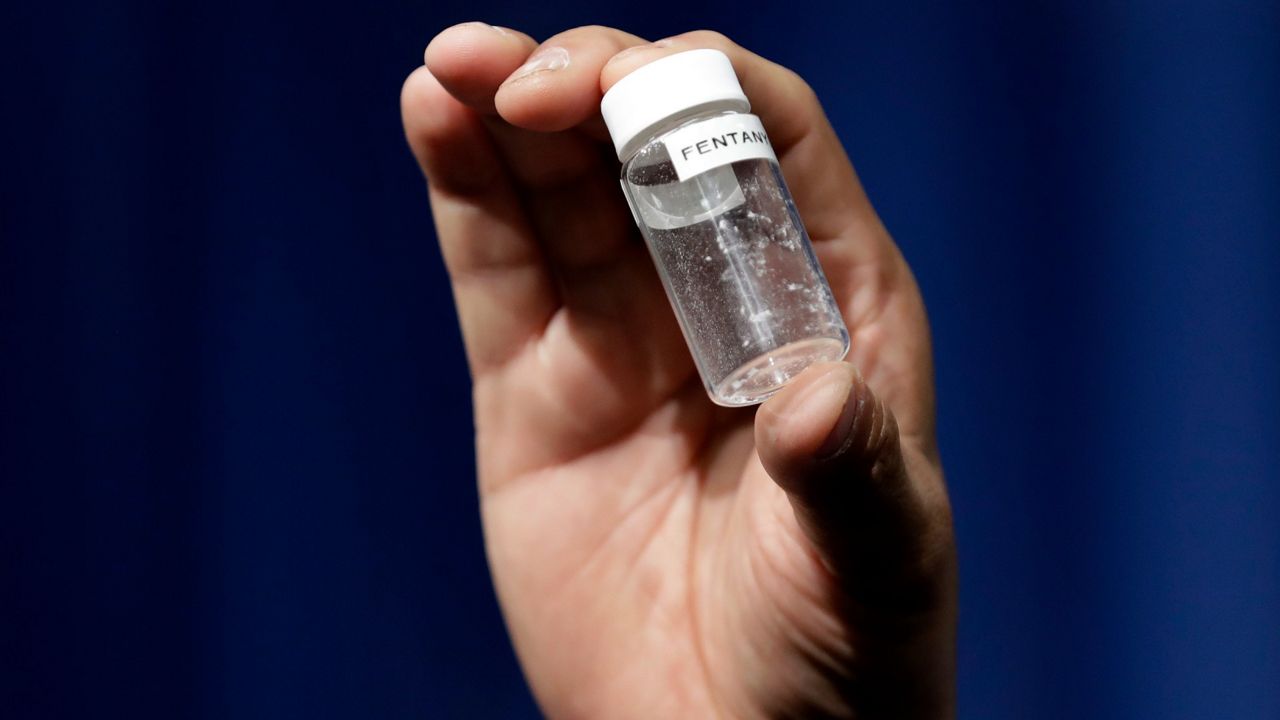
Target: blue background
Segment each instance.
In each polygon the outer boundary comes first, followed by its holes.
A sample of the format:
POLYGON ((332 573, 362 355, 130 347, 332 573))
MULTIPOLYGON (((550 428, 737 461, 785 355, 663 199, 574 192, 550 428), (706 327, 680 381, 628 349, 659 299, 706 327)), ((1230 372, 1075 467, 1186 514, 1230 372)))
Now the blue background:
POLYGON ((488 584, 477 517, 466 370, 420 177, 402 141, 398 88, 436 30, 475 17, 545 36, 578 23, 612 23, 653 38, 707 26, 799 71, 817 88, 873 199, 918 275, 935 330, 943 450, 955 506, 962 567, 959 692, 961 718, 1280 718, 1280 6, 1273 2, 883 2, 773 5, 552 2, 249 2, 181 3, 17 3, 0 10, 3 117, 0 169, 0 717, 41 717, 535 717, 488 584))

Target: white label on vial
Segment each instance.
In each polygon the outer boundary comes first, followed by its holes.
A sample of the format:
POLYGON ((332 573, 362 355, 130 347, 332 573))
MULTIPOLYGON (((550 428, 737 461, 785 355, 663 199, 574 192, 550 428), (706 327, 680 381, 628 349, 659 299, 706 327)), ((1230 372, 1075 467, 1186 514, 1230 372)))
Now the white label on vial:
POLYGON ((777 164, 777 159, 759 118, 749 114, 729 114, 715 117, 681 128, 668 135, 662 140, 670 156, 679 180, 683 181, 711 169, 745 159, 768 159, 777 164))

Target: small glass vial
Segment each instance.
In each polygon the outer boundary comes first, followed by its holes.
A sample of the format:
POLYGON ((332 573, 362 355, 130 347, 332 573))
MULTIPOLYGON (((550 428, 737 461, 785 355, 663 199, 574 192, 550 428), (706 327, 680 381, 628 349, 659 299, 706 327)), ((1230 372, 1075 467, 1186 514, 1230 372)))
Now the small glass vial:
POLYGON ((648 247, 711 400, 726 407, 759 404, 814 362, 843 359, 849 348, 849 335, 783 179, 766 132, 750 108, 727 55, 704 48, 663 57, 624 76, 604 97, 600 106, 622 165, 621 186, 648 247))

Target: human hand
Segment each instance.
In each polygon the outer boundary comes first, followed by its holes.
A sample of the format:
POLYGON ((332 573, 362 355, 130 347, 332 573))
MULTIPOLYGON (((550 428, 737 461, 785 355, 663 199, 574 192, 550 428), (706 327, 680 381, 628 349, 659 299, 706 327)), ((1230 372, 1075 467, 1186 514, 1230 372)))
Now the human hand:
POLYGON ((540 705, 553 718, 857 717, 944 718, 953 715, 955 559, 950 513, 936 444, 930 349, 924 307, 908 267, 871 207, 815 96, 798 76, 707 31, 684 34, 656 44, 608 27, 578 27, 539 44, 521 33, 470 22, 444 31, 426 49, 426 63, 405 82, 401 105, 409 144, 426 174, 435 223, 452 283, 473 380, 480 493, 487 551, 498 595, 520 660, 540 705), (703 46, 726 52, 766 129, 852 336, 850 361, 813 366, 756 410, 716 407, 705 394, 654 268, 618 188, 618 167, 597 109, 603 92, 628 72, 661 56, 703 46))

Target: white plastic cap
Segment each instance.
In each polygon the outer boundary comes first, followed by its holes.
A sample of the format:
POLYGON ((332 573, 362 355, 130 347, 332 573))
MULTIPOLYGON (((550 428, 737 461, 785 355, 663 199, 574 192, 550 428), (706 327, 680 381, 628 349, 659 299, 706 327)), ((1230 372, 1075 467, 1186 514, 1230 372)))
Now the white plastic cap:
POLYGON ((722 52, 710 49, 697 49, 666 56, 641 67, 622 78, 604 96, 601 103, 601 111, 620 159, 624 159, 623 152, 630 142, 666 118, 683 111, 710 104, 729 103, 743 112, 749 111, 750 105, 740 85, 729 58, 722 52))

